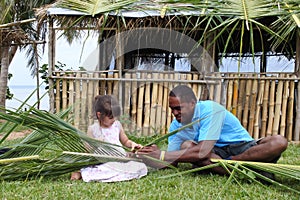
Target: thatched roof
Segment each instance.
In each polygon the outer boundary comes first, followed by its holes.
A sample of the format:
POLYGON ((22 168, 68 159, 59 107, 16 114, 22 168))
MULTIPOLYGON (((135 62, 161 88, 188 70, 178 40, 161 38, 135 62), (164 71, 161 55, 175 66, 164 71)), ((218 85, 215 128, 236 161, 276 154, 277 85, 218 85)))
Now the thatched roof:
POLYGON ((217 45, 218 52, 241 52, 246 53, 266 51, 274 51, 283 53, 293 55, 296 49, 296 36, 295 31, 300 24, 290 25, 288 34, 284 32, 277 23, 282 23, 282 27, 292 22, 290 19, 298 18, 300 10, 296 1, 286 1, 281 4, 275 4, 270 1, 260 2, 256 5, 254 0, 250 2, 229 0, 230 1, 184 1, 183 3, 171 1, 131 1, 122 0, 113 3, 109 1, 97 1, 104 5, 95 7, 87 2, 80 4, 70 4, 71 0, 63 0, 56 4, 43 10, 43 15, 55 19, 58 27, 66 30, 71 27, 79 29, 88 28, 92 28, 104 30, 106 37, 114 33, 106 30, 117 30, 121 31, 144 27, 152 27, 167 28, 180 31, 192 37, 203 44, 205 37, 212 37, 216 39, 213 42, 217 45), (239 3, 247 4, 240 9, 239 3), (241 47, 241 43, 245 44, 241 47))

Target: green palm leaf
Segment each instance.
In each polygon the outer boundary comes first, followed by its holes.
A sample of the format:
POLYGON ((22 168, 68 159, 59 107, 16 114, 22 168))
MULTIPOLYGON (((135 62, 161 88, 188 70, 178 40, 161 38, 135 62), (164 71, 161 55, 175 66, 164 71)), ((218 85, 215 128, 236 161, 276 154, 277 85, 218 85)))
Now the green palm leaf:
POLYGON ((202 167, 184 171, 161 177, 159 178, 168 178, 180 175, 196 172, 209 169, 216 167, 223 167, 230 175, 227 182, 222 190, 224 191, 226 190, 226 186, 232 179, 236 181, 240 186, 244 190, 247 192, 245 188, 242 185, 239 180, 241 175, 249 180, 259 184, 264 187, 267 187, 261 183, 258 179, 260 179, 270 183, 294 192, 300 194, 300 191, 299 191, 284 184, 278 182, 260 174, 257 170, 261 172, 261 171, 271 173, 278 176, 279 175, 291 179, 300 180, 300 166, 296 165, 279 164, 259 162, 243 161, 227 160, 217 159, 210 159, 214 164, 202 167))
POLYGON ((123 8, 124 7, 137 1, 135 0, 120 0, 116 1, 98 0, 90 0, 86 1, 80 0, 62 0, 56 5, 59 7, 67 8, 78 11, 86 13, 90 15, 95 16, 96 14, 105 13, 113 11, 116 11, 123 8))
POLYGON ((30 128, 33 132, 22 140, 20 143, 8 146, 10 150, 0 156, 0 180, 8 180, 32 177, 34 178, 42 176, 59 175, 78 170, 84 167, 100 163, 111 161, 120 161, 122 162, 137 159, 130 158, 126 158, 123 152, 117 148, 121 146, 99 141, 89 137, 84 133, 77 129, 61 118, 67 116, 71 108, 58 114, 54 114, 36 109, 32 107, 27 112, 13 111, 7 109, 5 113, 0 113, 0 118, 9 122, 13 128, 17 124, 30 128))

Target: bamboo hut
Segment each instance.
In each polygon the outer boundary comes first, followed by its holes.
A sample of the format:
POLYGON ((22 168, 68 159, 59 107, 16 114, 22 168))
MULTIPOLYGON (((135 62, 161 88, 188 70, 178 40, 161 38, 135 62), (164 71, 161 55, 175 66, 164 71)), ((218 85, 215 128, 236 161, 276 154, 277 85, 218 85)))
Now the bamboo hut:
MULTIPOLYGON (((47 8, 46 16, 49 24, 49 84, 54 88, 50 92, 50 108, 53 113, 68 106, 74 106, 74 123, 76 127, 85 130, 93 121, 91 99, 98 94, 113 94, 117 96, 122 104, 123 109, 124 123, 127 131, 140 135, 162 134, 166 133, 172 118, 168 105, 167 97, 169 90, 178 84, 187 84, 192 87, 198 98, 204 100, 209 99, 219 102, 239 118, 242 124, 255 139, 267 135, 282 134, 290 140, 299 141, 300 128, 296 124, 300 123, 300 117, 296 109, 300 108, 297 94, 299 61, 300 50, 298 28, 295 34, 288 38, 289 45, 285 43, 276 43, 274 38, 270 41, 270 31, 248 21, 230 25, 222 24, 232 19, 229 15, 221 14, 222 8, 215 8, 220 14, 213 17, 211 7, 207 4, 195 4, 163 3, 159 1, 141 1, 143 2, 126 3, 112 10, 100 11, 96 13, 84 12, 84 8, 66 9, 67 5, 61 4, 64 8, 56 7, 47 8), (55 71, 55 35, 58 30, 64 30, 67 36, 75 35, 85 30, 98 35, 99 47, 95 67, 91 70, 63 72, 55 71), (242 57, 253 59, 259 58, 258 72, 254 70, 250 73, 219 71, 223 58, 238 59, 237 65, 240 70, 242 57), (294 71, 290 73, 276 73, 268 71, 268 58, 272 56, 285 56, 295 59, 294 71), (219 25, 212 23, 215 19, 223 20, 219 25), (274 51, 275 45, 278 51, 274 51)), ((264 27, 271 27, 277 20, 276 14, 268 16, 257 17, 264 27)))

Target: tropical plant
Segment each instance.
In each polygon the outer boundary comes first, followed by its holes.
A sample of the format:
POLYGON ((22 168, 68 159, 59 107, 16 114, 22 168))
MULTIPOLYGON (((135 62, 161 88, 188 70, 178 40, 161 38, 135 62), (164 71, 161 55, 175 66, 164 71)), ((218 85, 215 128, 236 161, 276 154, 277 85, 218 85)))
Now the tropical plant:
POLYGON ((1 52, 0 61, 1 65, 0 70, 0 106, 5 107, 5 100, 8 76, 8 69, 11 62, 14 56, 18 49, 27 49, 27 55, 29 56, 28 65, 32 71, 32 75, 35 76, 37 71, 38 66, 39 52, 37 45, 44 36, 41 36, 41 33, 45 34, 44 30, 46 28, 45 24, 41 24, 37 27, 36 19, 34 17, 34 8, 47 4, 54 2, 54 0, 41 0, 43 1, 33 0, 35 1, 27 0, 23 1, 17 0, 12 1, 8 0, 1 0, 0 3, 0 36, 1 52))

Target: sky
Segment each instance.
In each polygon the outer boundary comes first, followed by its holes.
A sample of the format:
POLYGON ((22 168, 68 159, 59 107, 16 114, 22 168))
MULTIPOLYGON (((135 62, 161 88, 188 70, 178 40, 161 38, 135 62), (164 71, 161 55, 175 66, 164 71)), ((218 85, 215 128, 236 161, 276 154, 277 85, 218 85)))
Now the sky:
MULTIPOLYGON (((58 61, 66 65, 68 69, 78 69, 78 67, 90 63, 94 56, 97 45, 97 39, 91 36, 87 38, 89 39, 84 38, 80 41, 76 41, 69 45, 64 38, 61 37, 56 39, 56 63, 58 61)), ((13 74, 13 77, 9 80, 8 85, 11 86, 15 86, 36 85, 36 81, 31 75, 30 69, 27 66, 27 62, 25 54, 25 51, 23 52, 18 51, 13 59, 11 64, 9 68, 9 72, 13 74)), ((280 60, 272 58, 270 58, 274 61, 271 61, 272 69, 274 69, 270 71, 282 71, 282 69, 286 69, 288 71, 293 71, 294 65, 294 61, 288 61, 285 57, 280 60)), ((237 66, 237 61, 231 59, 223 61, 224 66, 219 70, 224 71, 238 71, 237 66), (232 67, 236 65, 236 68, 232 67)), ((246 71, 253 71, 254 66, 251 58, 247 60, 250 62, 243 63, 242 67, 241 72, 246 71)), ((40 66, 48 63, 48 45, 45 46, 45 51, 40 62, 40 66)), ((255 62, 259 62, 259 60, 255 62)), ((254 70, 257 71, 258 69, 254 70)))
MULTIPOLYGON (((56 63, 58 61, 64 64, 68 67, 74 69, 79 69, 77 68, 86 62, 86 58, 96 49, 97 44, 97 40, 92 38, 88 39, 83 45, 83 42, 75 42, 70 45, 62 38, 57 39, 56 48, 56 63)), ((27 66, 27 62, 25 52, 17 51, 16 55, 15 55, 9 68, 9 73, 13 74, 13 77, 9 80, 8 85, 11 86, 15 86, 36 85, 36 81, 31 75, 30 69, 27 66)), ((48 45, 45 46, 45 51, 43 55, 41 60, 39 61, 41 66, 48 63, 48 45)))

